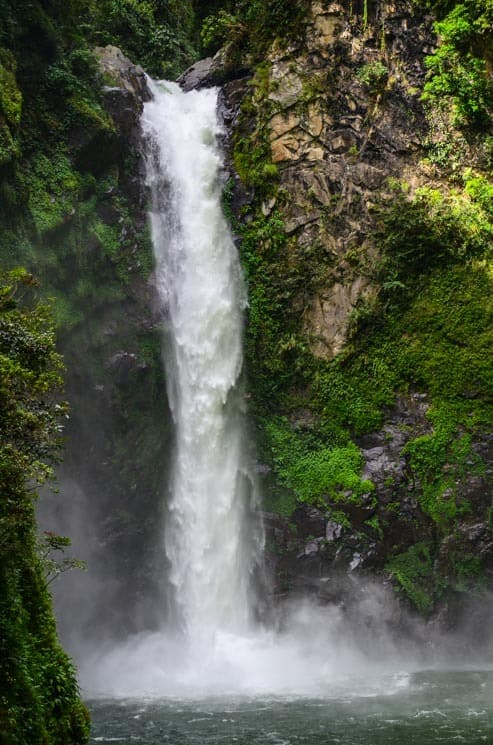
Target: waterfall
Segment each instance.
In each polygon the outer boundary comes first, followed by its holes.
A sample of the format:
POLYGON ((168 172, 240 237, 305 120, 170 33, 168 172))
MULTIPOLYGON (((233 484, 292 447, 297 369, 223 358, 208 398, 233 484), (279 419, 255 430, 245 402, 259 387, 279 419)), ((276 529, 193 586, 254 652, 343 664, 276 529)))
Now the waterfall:
MULTIPOLYGON (((255 579, 262 555, 263 537, 245 442, 245 417, 241 379, 242 363, 243 313, 247 300, 237 252, 221 208, 223 170, 219 139, 223 132, 217 116, 217 91, 213 89, 184 93, 175 83, 150 83, 153 97, 144 107, 142 125, 147 147, 147 183, 152 197, 151 226, 155 257, 155 279, 163 321, 163 354, 167 371, 168 393, 175 424, 175 441, 162 560, 170 566, 169 578, 172 618, 163 613, 162 627, 90 650, 80 663, 82 684, 92 695, 134 697, 289 694, 319 696, 350 675, 366 675, 367 625, 358 645, 340 606, 320 605, 301 598, 284 604, 279 618, 266 627, 256 621, 255 579)), ((370 587, 370 598, 353 612, 364 619, 384 613, 386 605, 370 587)), ((383 663, 396 656, 391 643, 383 633, 378 643, 373 636, 374 655, 383 663)))
POLYGON ((213 634, 216 630, 247 631, 251 623, 252 579, 261 548, 261 536, 255 524, 254 494, 245 451, 242 395, 239 383, 242 367, 243 313, 247 301, 237 251, 222 211, 222 161, 218 140, 222 132, 217 113, 217 88, 185 93, 175 83, 152 84, 153 99, 146 103, 142 122, 149 151, 147 162, 147 181, 152 197, 151 227, 155 256, 155 277, 160 301, 167 320, 164 347, 169 399, 176 430, 165 547, 170 564, 173 602, 181 627, 191 636, 213 634))

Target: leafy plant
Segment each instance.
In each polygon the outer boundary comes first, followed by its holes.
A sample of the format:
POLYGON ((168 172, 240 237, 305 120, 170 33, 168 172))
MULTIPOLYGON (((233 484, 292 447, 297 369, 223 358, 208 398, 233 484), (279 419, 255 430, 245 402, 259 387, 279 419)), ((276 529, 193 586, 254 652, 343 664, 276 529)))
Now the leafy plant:
POLYGON ((375 94, 381 93, 385 88, 387 84, 389 73, 387 66, 379 60, 376 60, 364 65, 357 70, 356 75, 359 81, 368 89, 370 93, 375 94))
POLYGON ((403 590, 418 610, 427 612, 432 607, 433 599, 433 578, 432 561, 428 545, 421 543, 417 543, 409 548, 406 552, 392 558, 386 568, 395 578, 403 590))
POLYGON ((359 502, 361 496, 374 490, 372 482, 361 479, 362 457, 358 448, 352 442, 344 447, 325 448, 321 447, 315 449, 297 433, 292 431, 282 422, 277 423, 271 422, 267 426, 267 432, 271 442, 274 464, 281 481, 287 486, 292 489, 300 501, 317 504, 324 504, 330 500, 336 503, 347 501, 359 502))
MULTIPOLYGON (((36 549, 34 501, 36 485, 53 478, 52 463, 56 459, 62 431, 60 420, 67 408, 58 399, 63 363, 55 347, 55 336, 46 307, 38 305, 33 294, 37 283, 27 271, 18 269, 0 277, 0 489, 2 496, 0 504, 0 730, 5 743, 23 743, 63 745, 71 742, 81 744, 88 741, 88 714, 80 701, 73 665, 59 646, 44 572, 45 568, 36 549)), ((53 537, 51 547, 59 547, 65 540, 53 537)))
POLYGON ((436 31, 440 38, 440 43, 435 53, 427 57, 428 79, 424 89, 423 100, 433 105, 438 105, 445 100, 449 100, 452 104, 455 114, 455 123, 459 126, 473 126, 478 129, 489 124, 493 107, 493 86, 487 66, 487 51, 490 47, 489 35, 493 22, 493 8, 489 0, 463 0, 452 7, 435 26, 436 31))
POLYGON ((46 577, 47 585, 51 584, 59 575, 72 569, 86 569, 86 563, 73 557, 65 558, 59 558, 58 554, 62 553, 72 544, 69 537, 57 535, 50 531, 46 531, 38 538, 37 545, 37 549, 46 577))

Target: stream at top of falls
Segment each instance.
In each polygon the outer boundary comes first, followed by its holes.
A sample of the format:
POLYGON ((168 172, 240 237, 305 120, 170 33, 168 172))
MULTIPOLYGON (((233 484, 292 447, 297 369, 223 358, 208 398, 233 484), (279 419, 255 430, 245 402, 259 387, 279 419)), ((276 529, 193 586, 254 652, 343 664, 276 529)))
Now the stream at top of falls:
POLYGON ((351 624, 341 608, 299 599, 284 607, 281 621, 269 623, 258 620, 263 577, 262 565, 263 537, 255 479, 246 438, 244 394, 242 383, 243 313, 248 302, 237 251, 222 210, 223 163, 219 142, 223 132, 217 113, 217 89, 183 92, 175 83, 151 83, 152 100, 145 104, 142 125, 147 147, 147 180, 152 200, 150 218, 155 257, 154 277, 163 323, 163 355, 175 435, 162 545, 162 562, 167 588, 162 627, 86 652, 79 661, 81 684, 93 714, 92 742, 139 742, 150 745, 290 743, 363 745, 401 743, 493 742, 492 711, 493 676, 489 671, 419 672, 427 655, 397 643, 385 631, 389 611, 387 597, 368 584, 352 612, 359 622, 351 624))

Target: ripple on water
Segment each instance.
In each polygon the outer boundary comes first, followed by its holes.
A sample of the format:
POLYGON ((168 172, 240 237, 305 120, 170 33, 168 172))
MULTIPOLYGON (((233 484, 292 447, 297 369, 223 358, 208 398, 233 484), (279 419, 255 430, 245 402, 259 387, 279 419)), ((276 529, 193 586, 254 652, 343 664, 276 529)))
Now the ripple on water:
POLYGON ((136 742, 146 745, 397 745, 451 745, 456 742, 471 745, 493 744, 493 673, 489 671, 428 671, 409 676, 408 684, 390 695, 352 696, 312 699, 280 696, 263 699, 259 697, 217 697, 198 700, 117 700, 94 701, 90 705, 93 716, 93 743, 136 742))

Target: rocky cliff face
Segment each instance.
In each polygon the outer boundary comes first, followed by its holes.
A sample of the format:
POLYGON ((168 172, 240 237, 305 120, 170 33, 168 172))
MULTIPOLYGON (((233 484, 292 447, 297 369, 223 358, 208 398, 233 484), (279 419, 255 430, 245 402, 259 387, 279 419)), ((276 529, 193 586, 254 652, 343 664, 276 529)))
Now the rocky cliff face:
MULTIPOLYGON (((139 129, 143 104, 149 97, 144 71, 127 59, 117 47, 109 46, 95 49, 103 79, 103 105, 114 126, 106 138, 86 138, 78 149, 78 164, 81 169, 95 169, 108 185, 96 204, 99 236, 113 236, 114 248, 107 269, 99 281, 104 282, 103 294, 92 303, 83 301, 78 321, 63 333, 62 347, 67 367, 66 393, 71 409, 64 462, 58 473, 61 497, 47 495, 41 506, 42 525, 71 536, 75 555, 87 561, 89 572, 60 579, 56 594, 69 632, 75 614, 79 620, 78 626, 88 636, 110 633, 114 636, 131 631, 139 613, 152 627, 154 605, 160 604, 159 586, 163 569, 155 556, 161 542, 159 515, 170 443, 169 416, 161 359, 161 325, 151 277, 152 253, 147 225, 143 140, 139 129)), ((106 249, 95 237, 85 248, 96 257, 106 249)), ((78 294, 71 282, 80 282, 83 269, 62 289, 73 296, 78 294)))
POLYGON ((388 189, 389 178, 409 178, 416 187, 420 182, 418 146, 426 128, 419 96, 424 77, 423 55, 432 50, 433 39, 429 27, 412 18, 403 4, 380 3, 378 23, 374 17, 365 30, 352 24, 343 6, 337 3, 325 5, 315 3, 312 7, 312 21, 307 28, 305 44, 298 50, 273 50, 270 57, 269 88, 267 96, 274 112, 267 123, 273 163, 279 166, 281 195, 264 206, 265 213, 274 209, 284 190, 290 197, 283 208, 286 234, 293 236, 293 251, 299 255, 319 249, 323 255, 324 270, 308 303, 303 305, 303 332, 315 357, 331 358, 340 353, 346 344, 352 314, 359 305, 370 299, 377 289, 371 283, 372 263, 376 258, 370 235, 373 229, 372 211, 382 199, 391 198, 388 189))
MULTIPOLYGON (((493 568, 493 538, 490 521, 492 460, 491 437, 479 410, 488 397, 474 360, 483 355, 484 328, 480 323, 467 343, 456 333, 467 307, 479 309, 485 301, 483 292, 460 295, 465 283, 485 277, 466 250, 461 258, 447 259, 444 246, 454 240, 443 231, 432 246, 422 234, 441 229, 442 207, 436 213, 431 201, 445 205, 457 198, 457 173, 472 167, 480 179, 485 172, 484 150, 478 137, 465 137, 454 127, 446 103, 440 113, 424 107, 425 57, 438 48, 431 17, 422 16, 408 1, 367 3, 313 2, 304 35, 287 45, 275 42, 252 74, 223 86, 224 115, 231 128, 231 176, 225 198, 237 231, 250 289, 250 316, 247 349, 253 412, 257 420, 266 501, 267 552, 277 595, 310 591, 320 597, 341 600, 353 575, 378 577, 386 584, 392 582, 408 605, 453 625, 469 596, 490 584, 493 568), (436 153, 447 143, 455 142, 455 175, 436 153), (465 342, 473 355, 463 359, 469 381, 456 379, 455 365, 465 342), (409 261, 399 252, 404 233, 409 255, 419 246, 422 257, 409 261), (360 458, 349 478, 350 445, 358 448, 360 458), (448 318, 442 317, 444 297, 451 301, 448 318)), ((190 84, 210 84, 211 64, 204 69, 190 84)), ((467 223, 467 207, 456 225, 467 223)))
POLYGON ((277 166, 279 177, 277 192, 262 203, 262 213, 268 217, 277 207, 281 210, 293 263, 307 261, 318 252, 315 282, 308 301, 300 297, 297 308, 303 317, 303 333, 314 356, 329 359, 340 353, 347 343, 352 316, 357 308, 370 301, 378 289, 370 282, 379 253, 373 239, 376 207, 384 201, 392 201, 391 180, 406 179, 413 190, 429 181, 431 175, 422 164, 422 145, 428 127, 420 99, 425 75, 424 56, 432 52, 436 41, 429 23, 413 14, 408 3, 378 3, 378 18, 373 15, 364 29, 358 15, 350 15, 342 3, 313 3, 304 39, 286 48, 274 45, 264 65, 264 80, 252 97, 257 119, 243 118, 243 127, 256 127, 268 141, 272 163, 277 166))

